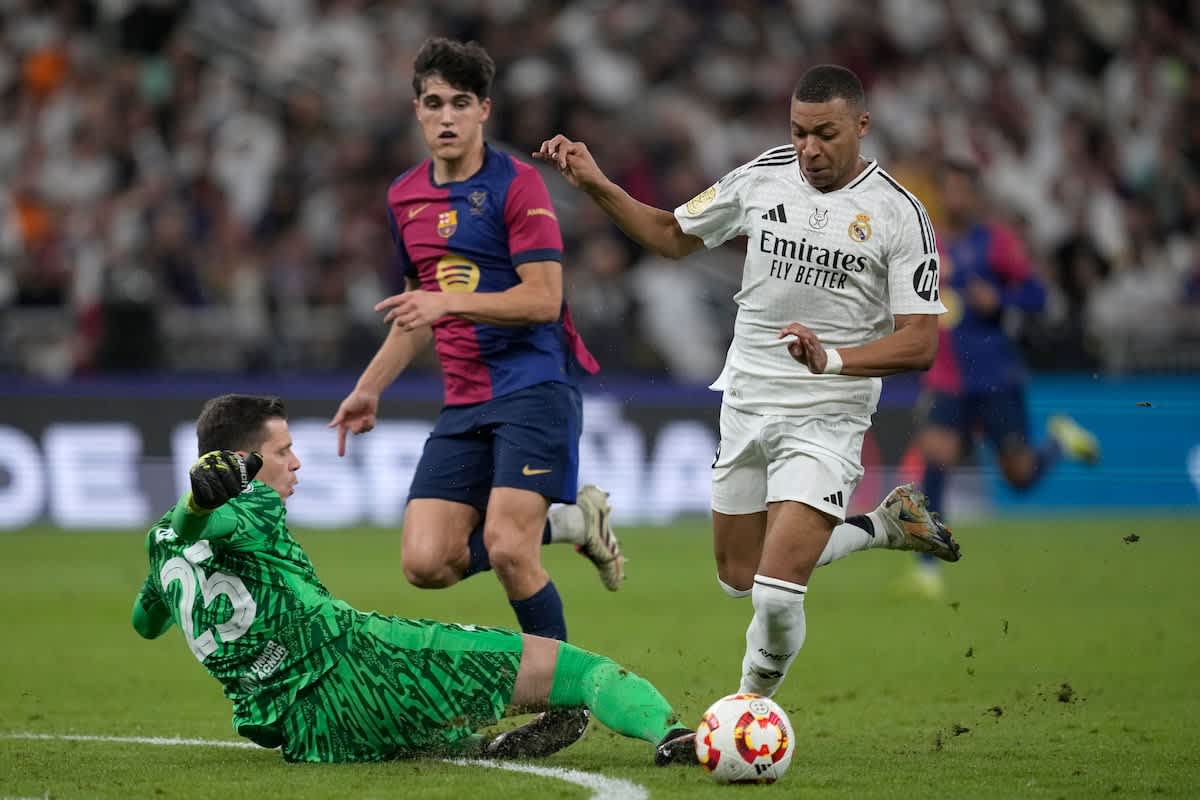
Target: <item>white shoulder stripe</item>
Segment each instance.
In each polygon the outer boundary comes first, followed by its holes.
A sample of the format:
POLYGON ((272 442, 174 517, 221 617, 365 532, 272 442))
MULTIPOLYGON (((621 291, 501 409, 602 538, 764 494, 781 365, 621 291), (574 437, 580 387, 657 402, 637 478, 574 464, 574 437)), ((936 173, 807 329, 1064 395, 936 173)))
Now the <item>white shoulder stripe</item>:
POLYGON ((795 150, 790 144, 769 149, 754 159, 735 168, 718 180, 716 186, 724 185, 727 181, 746 174, 749 169, 755 167, 765 167, 783 165, 793 163, 798 159, 795 150))
POLYGON ((764 160, 750 164, 747 168, 753 168, 779 166, 795 163, 798 159, 794 152, 789 156, 782 156, 769 160, 764 160))
POLYGON ((751 164, 757 164, 761 162, 774 159, 780 156, 790 155, 795 157, 795 150, 793 146, 789 144, 770 149, 761 154, 752 161, 751 164))

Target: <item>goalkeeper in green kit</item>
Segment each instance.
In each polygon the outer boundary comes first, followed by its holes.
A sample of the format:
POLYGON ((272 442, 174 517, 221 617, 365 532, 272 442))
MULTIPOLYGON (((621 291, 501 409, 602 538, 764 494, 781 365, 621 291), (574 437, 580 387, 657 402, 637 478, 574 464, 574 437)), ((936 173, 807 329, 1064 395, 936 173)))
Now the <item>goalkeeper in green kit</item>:
POLYGON ((268 748, 280 747, 287 761, 338 762, 371 761, 407 756, 451 754, 503 758, 532 758, 550 754, 579 739, 586 724, 544 713, 525 725, 486 740, 476 732, 512 712, 585 707, 613 731, 655 744, 655 763, 696 763, 691 730, 680 726, 669 704, 649 682, 623 669, 609 659, 561 642, 500 629, 438 623, 360 612, 330 595, 317 577, 310 560, 287 529, 284 503, 295 489, 300 462, 293 451, 283 401, 273 397, 226 395, 207 401, 196 424, 201 456, 190 470, 191 488, 146 536, 150 572, 134 604, 132 622, 141 637, 155 639, 176 623, 193 654, 220 684, 233 704, 233 725, 240 735, 268 748))

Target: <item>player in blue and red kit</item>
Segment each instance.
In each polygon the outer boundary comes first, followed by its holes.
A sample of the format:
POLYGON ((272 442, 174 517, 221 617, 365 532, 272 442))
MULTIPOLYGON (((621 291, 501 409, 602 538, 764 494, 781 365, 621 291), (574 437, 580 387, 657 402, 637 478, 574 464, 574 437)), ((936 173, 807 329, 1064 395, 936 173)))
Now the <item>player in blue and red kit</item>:
POLYGON ((592 485, 577 491, 578 448, 583 411, 576 378, 599 369, 574 327, 563 297, 561 232, 545 186, 536 169, 485 144, 483 126, 492 109, 488 93, 496 67, 482 47, 438 38, 425 43, 414 63, 415 112, 431 157, 397 178, 387 191, 388 215, 404 290, 376 305, 391 328, 385 341, 329 424, 338 429, 338 453, 344 455, 346 432, 362 434, 374 427, 380 394, 432 339, 444 377, 444 406, 422 454, 408 495, 401 556, 407 580, 421 588, 444 588, 481 570, 493 569, 505 589, 523 632, 566 640, 563 602, 539 560, 542 543, 572 541, 596 566, 606 587, 615 591, 623 577, 622 558, 609 522, 610 510, 605 493, 592 485))
MULTIPOLYGON (((994 449, 1001 472, 1010 485, 1020 490, 1034 485, 1061 456, 1094 463, 1100 455, 1095 437, 1065 415, 1050 418, 1046 439, 1036 447, 1030 441, 1025 389, 1027 376, 1016 345, 1003 328, 1006 310, 1037 313, 1043 310, 1047 292, 1035 275, 1021 239, 1009 227, 984 219, 979 175, 972 165, 952 160, 943 166, 941 181, 945 219, 940 225, 940 297, 949 312, 942 316, 938 352, 932 368, 922 376, 926 391, 922 406, 925 414, 919 440, 925 463, 924 488, 931 508, 944 508, 945 473, 970 451, 978 434, 982 434, 994 449)), ((939 594, 942 588, 935 561, 921 556, 917 585, 928 594, 939 594)))

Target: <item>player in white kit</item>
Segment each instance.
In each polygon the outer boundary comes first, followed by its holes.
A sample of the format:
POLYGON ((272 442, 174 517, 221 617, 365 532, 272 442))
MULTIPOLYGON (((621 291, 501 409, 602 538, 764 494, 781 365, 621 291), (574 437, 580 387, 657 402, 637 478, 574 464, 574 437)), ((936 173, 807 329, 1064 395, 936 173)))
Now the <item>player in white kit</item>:
POLYGON ((805 631, 803 601, 813 568, 858 549, 874 546, 924 550, 951 562, 959 558, 958 544, 925 507, 923 496, 911 487, 899 487, 872 513, 840 525, 851 494, 862 476, 861 445, 880 394, 882 376, 930 367, 937 349, 937 316, 946 310, 938 297, 938 258, 933 230, 922 204, 875 163, 860 156, 860 142, 871 126, 860 81, 849 69, 825 64, 808 70, 797 84, 790 110, 792 144, 774 148, 736 169, 672 213, 640 203, 606 177, 583 144, 559 135, 545 142, 535 156, 554 163, 569 182, 585 191, 633 240, 661 255, 677 259, 744 234, 748 241, 734 334, 723 371, 712 387, 722 391, 721 440, 713 475, 713 531, 719 581, 730 595, 752 595, 755 614, 749 628, 740 690, 772 695, 803 642, 805 631))

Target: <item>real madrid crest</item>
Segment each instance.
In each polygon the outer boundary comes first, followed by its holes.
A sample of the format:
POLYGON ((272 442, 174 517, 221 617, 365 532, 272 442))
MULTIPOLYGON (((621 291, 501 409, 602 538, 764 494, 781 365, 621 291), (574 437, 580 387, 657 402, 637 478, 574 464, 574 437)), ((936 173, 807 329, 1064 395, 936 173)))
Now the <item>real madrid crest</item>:
POLYGON ((872 230, 870 223, 870 216, 864 213, 858 213, 848 228, 848 233, 851 239, 857 242, 865 242, 871 238, 872 230))
POLYGON ((454 234, 457 228, 457 210, 451 210, 440 212, 438 216, 436 229, 439 236, 443 238, 448 238, 454 234))
POLYGON ((693 216, 699 213, 710 204, 717 197, 717 190, 715 185, 703 191, 687 202, 685 207, 687 212, 693 216))

